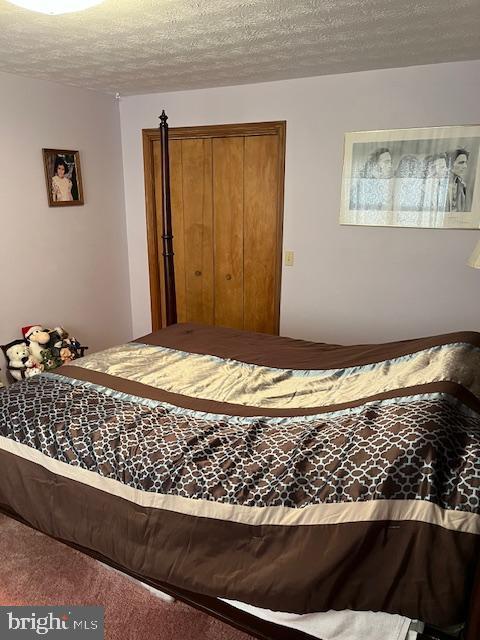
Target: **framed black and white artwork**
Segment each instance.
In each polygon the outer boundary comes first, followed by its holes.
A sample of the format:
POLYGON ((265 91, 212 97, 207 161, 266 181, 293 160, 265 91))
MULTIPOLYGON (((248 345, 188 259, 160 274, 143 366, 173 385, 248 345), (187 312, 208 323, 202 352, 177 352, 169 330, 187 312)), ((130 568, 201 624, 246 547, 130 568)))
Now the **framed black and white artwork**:
POLYGON ((345 143, 340 218, 340 224, 407 227, 480 229, 480 126, 446 126, 442 127, 353 132, 345 134, 345 143))

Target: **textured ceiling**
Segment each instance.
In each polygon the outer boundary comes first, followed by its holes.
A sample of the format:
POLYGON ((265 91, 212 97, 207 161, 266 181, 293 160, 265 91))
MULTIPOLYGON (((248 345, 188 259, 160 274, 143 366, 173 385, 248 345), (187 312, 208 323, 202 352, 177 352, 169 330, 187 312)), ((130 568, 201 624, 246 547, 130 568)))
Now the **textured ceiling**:
POLYGON ((48 16, 30 12, 0 0, 0 70, 121 95, 249 83, 343 72, 480 58, 480 0, 107 0, 101 5, 83 12, 61 16, 48 16))

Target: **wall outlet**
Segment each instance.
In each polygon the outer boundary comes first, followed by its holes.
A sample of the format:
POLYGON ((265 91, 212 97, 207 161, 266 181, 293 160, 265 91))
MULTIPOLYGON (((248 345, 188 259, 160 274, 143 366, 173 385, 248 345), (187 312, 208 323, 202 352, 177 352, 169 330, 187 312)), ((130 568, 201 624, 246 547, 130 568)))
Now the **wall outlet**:
POLYGON ((290 267, 294 265, 294 252, 292 251, 285 251, 285 266, 289 266, 290 267))

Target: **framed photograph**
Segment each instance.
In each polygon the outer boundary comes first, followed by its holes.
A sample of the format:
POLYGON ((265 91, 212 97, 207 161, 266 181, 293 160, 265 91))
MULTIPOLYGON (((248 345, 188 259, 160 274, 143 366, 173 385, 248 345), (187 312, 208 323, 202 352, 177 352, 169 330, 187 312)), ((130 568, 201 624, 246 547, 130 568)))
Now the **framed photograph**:
POLYGON ((73 150, 43 149, 43 155, 48 201, 50 207, 84 205, 84 200, 79 151, 73 150))
POLYGON ((340 216, 340 224, 406 227, 476 229, 480 228, 480 126, 448 126, 444 127, 354 132, 345 134, 345 143, 340 216))

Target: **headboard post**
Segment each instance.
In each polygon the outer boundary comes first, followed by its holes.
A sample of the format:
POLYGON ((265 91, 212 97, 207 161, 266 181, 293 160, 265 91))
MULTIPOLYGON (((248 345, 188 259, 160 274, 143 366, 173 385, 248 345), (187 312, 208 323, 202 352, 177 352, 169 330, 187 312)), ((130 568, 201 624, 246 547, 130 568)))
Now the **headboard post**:
POLYGON ((177 323, 177 313, 175 283, 173 241, 170 188, 169 157, 168 134, 167 116, 164 109, 160 117, 161 156, 162 168, 162 210, 163 232, 162 236, 163 244, 164 273, 165 281, 166 325, 169 325, 177 323))

